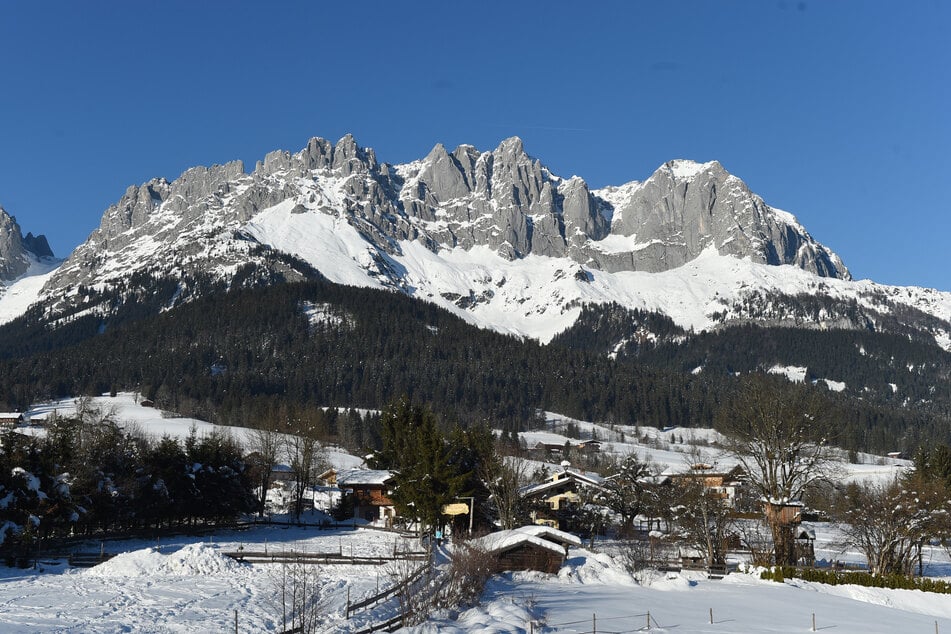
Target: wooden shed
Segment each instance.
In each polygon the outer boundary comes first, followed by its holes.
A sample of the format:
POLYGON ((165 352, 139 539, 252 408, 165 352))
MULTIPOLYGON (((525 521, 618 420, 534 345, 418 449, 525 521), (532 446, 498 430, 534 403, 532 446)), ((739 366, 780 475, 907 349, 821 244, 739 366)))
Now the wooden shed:
POLYGON ((556 573, 565 562, 569 545, 581 545, 581 540, 576 536, 559 530, 541 526, 533 526, 493 533, 474 541, 474 545, 482 548, 496 556, 500 570, 534 570, 549 573, 556 573))

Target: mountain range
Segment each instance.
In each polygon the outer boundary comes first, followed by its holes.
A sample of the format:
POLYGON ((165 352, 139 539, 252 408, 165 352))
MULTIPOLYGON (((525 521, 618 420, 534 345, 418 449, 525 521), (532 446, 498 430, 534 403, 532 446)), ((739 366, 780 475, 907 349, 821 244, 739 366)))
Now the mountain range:
MULTIPOLYGON (((240 161, 190 169, 172 182, 159 178, 131 188, 103 214, 99 227, 52 273, 36 296, 53 317, 76 306, 74 288, 112 286, 138 272, 184 280, 198 273, 229 281, 240 267, 252 262, 286 279, 303 279, 316 270, 327 279, 344 284, 395 289, 448 308, 474 324, 546 341, 572 324, 584 303, 616 302, 627 307, 660 311, 686 328, 705 329, 740 321, 820 327, 892 328, 891 315, 908 314, 904 324, 934 338, 943 348, 951 350, 951 294, 855 281, 836 253, 815 241, 791 214, 771 207, 716 161, 705 163, 677 160, 662 164, 648 179, 591 191, 581 177, 561 178, 526 153, 519 138, 509 138, 490 152, 463 145, 450 152, 439 144, 423 159, 397 166, 379 162, 373 150, 359 147, 349 134, 335 144, 315 137, 299 153, 271 152, 248 174, 240 161), (831 309, 823 314, 804 314, 795 298, 804 295, 829 297, 831 309), (273 258, 274 253, 292 255, 299 263, 273 258)), ((44 238, 18 238, 16 222, 4 214, 0 244, 0 277, 9 285, 26 272, 29 258, 52 256, 44 238)))
MULTIPOLYGON (((16 220, 0 209, 0 323, 11 322, 0 336, 19 339, 22 329, 39 324, 52 332, 81 318, 98 320, 97 333, 113 328, 124 306, 150 306, 136 315, 164 313, 214 292, 313 280, 397 292, 440 306, 473 325, 541 343, 587 340, 578 329, 606 327, 598 335, 597 353, 611 356, 640 355, 650 347, 631 343, 653 341, 689 348, 706 335, 749 326, 799 331, 873 333, 901 338, 937 351, 928 363, 905 362, 905 371, 933 384, 943 401, 951 346, 951 293, 856 280, 833 250, 815 241, 793 215, 770 206, 718 162, 669 161, 644 180, 592 190, 580 176, 560 177, 526 152, 520 139, 510 137, 490 152, 463 145, 450 151, 438 143, 424 159, 391 166, 347 135, 335 143, 315 137, 299 152, 274 151, 248 172, 241 161, 189 169, 172 182, 160 177, 130 188, 103 215, 98 228, 63 261, 54 260, 44 237, 23 236, 16 220), (649 329, 642 313, 665 318, 665 340, 649 329), (628 311, 621 321, 604 317, 628 311)), ((794 365, 792 359, 753 354, 747 369, 769 371, 794 365)), ((667 355, 701 359, 693 366, 679 371, 700 371, 717 363, 680 352, 667 355)), ((884 371, 875 390, 904 384, 884 371)), ((843 377, 823 376, 833 386, 843 377)), ((857 395, 870 386, 851 385, 857 395)))

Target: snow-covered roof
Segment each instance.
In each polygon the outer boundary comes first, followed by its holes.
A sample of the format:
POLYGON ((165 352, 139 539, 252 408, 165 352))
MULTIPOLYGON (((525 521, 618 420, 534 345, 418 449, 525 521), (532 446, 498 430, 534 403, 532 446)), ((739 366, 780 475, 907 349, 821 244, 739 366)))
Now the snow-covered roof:
POLYGON ((350 469, 339 471, 336 477, 338 487, 361 485, 384 485, 393 478, 393 472, 386 470, 350 469))
POLYGON ((603 487, 603 480, 598 474, 592 473, 582 473, 576 470, 568 469, 554 474, 551 479, 542 483, 533 485, 528 485, 520 488, 519 493, 523 496, 530 496, 538 494, 557 487, 569 481, 574 481, 584 486, 603 487))
POLYGON ((578 546, 582 545, 582 540, 574 534, 547 526, 541 525, 528 525, 512 530, 552 541, 563 545, 568 544, 578 546))
POLYGON ((505 530, 490 534, 472 541, 475 546, 480 547, 491 553, 501 553, 523 545, 529 544, 564 555, 564 546, 549 540, 518 529, 505 530))

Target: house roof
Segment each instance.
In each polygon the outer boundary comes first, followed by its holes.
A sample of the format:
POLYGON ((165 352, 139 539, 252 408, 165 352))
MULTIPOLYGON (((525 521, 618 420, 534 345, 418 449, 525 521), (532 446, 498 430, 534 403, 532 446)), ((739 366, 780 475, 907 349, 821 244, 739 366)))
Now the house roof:
POLYGON ((551 479, 539 484, 529 485, 520 488, 519 492, 521 496, 534 496, 563 485, 567 482, 573 481, 583 486, 603 488, 603 480, 599 475, 592 473, 588 473, 584 474, 578 471, 571 469, 554 474, 551 479), (555 479, 558 475, 563 477, 555 479))
MULTIPOLYGON (((477 546, 482 548, 491 553, 502 553, 520 546, 528 544, 554 552, 564 556, 564 546, 551 540, 522 529, 532 529, 532 527, 523 527, 518 529, 505 530, 490 534, 471 541, 477 546)), ((577 540, 576 536, 554 529, 549 529, 572 539, 577 540)), ((579 539, 576 545, 581 544, 579 539)))
POLYGON ((338 487, 352 487, 360 485, 383 485, 393 479, 393 472, 385 470, 353 469, 338 471, 336 479, 338 487))
POLYGON ((579 546, 583 543, 580 538, 573 534, 547 526, 539 525, 528 525, 512 530, 548 540, 563 545, 568 544, 570 545, 579 546))

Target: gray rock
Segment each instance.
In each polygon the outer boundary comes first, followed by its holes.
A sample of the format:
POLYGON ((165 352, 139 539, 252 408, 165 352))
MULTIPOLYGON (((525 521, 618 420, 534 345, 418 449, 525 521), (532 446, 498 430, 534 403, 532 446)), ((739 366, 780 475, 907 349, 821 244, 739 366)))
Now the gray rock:
POLYGON ((607 271, 628 270, 662 271, 680 266, 696 257, 705 249, 712 246, 721 254, 748 258, 763 264, 791 264, 823 276, 850 278, 848 271, 835 254, 816 242, 797 224, 787 222, 786 217, 773 211, 739 179, 731 175, 716 161, 700 166, 687 161, 672 161, 663 165, 622 204, 613 206, 614 220, 611 230, 612 235, 634 237, 637 247, 628 252, 604 254, 594 244, 588 254, 607 271))
POLYGON ((31 232, 24 237, 15 217, 12 216, 0 205, 0 282, 10 281, 26 273, 33 261, 45 258, 52 258, 53 254, 44 235, 34 236, 31 232))

